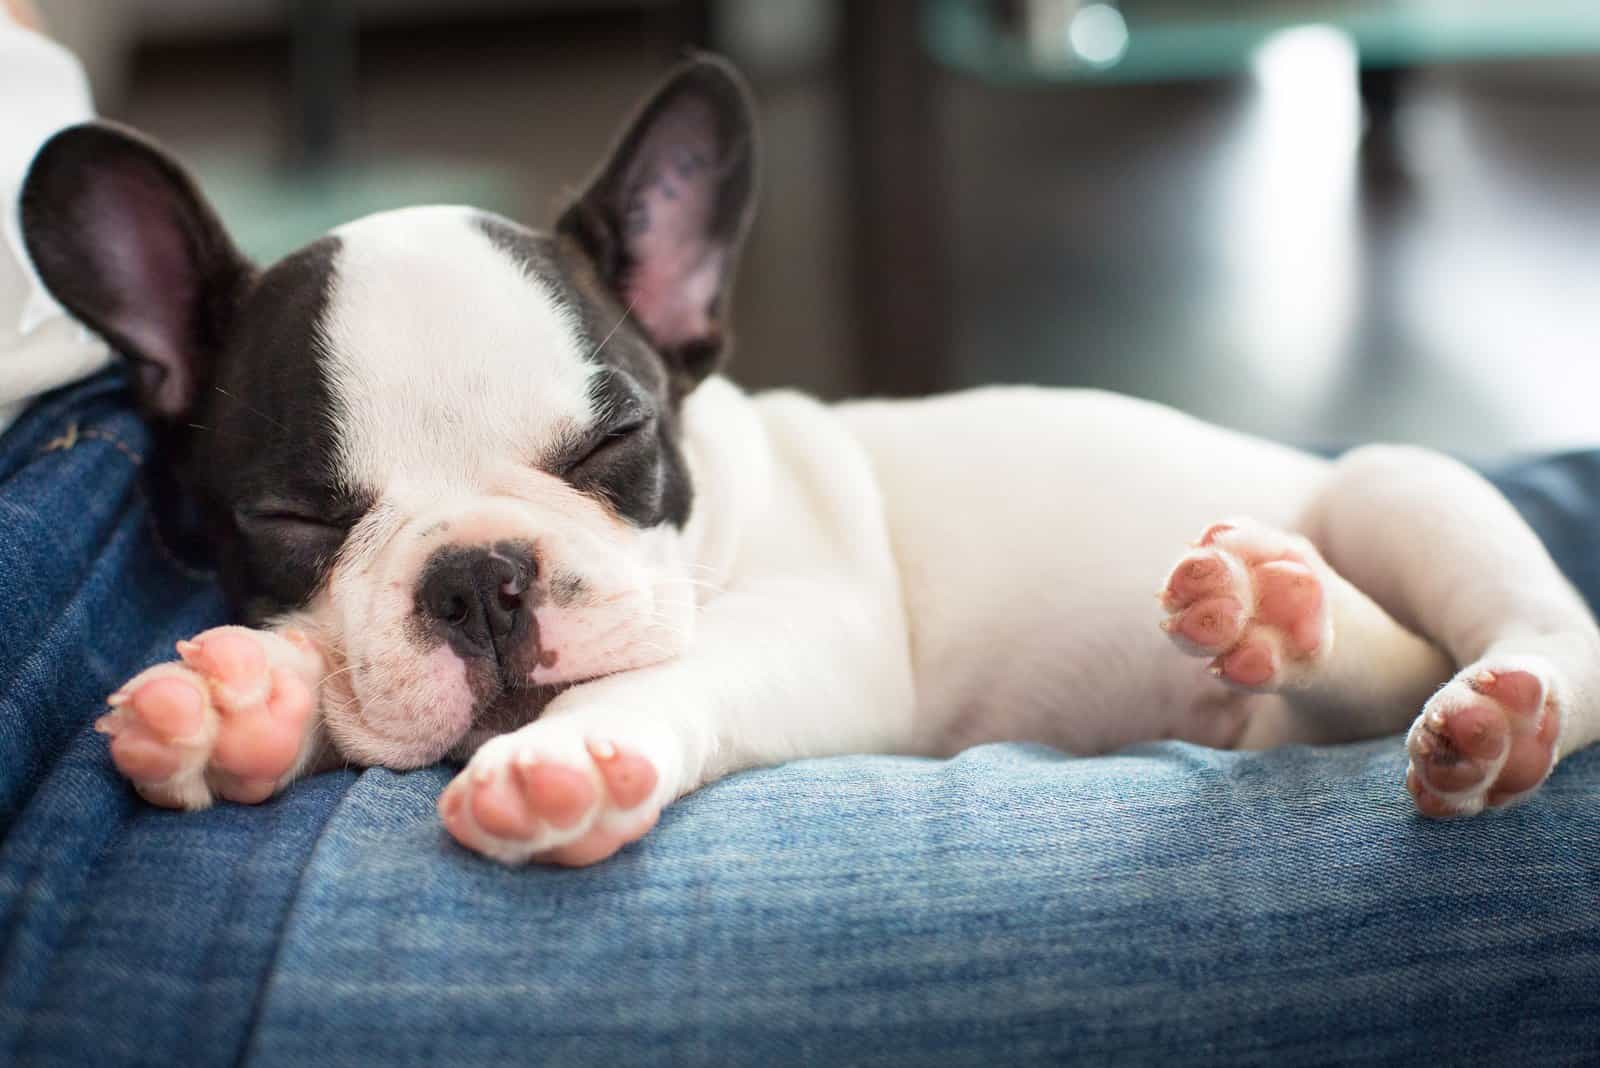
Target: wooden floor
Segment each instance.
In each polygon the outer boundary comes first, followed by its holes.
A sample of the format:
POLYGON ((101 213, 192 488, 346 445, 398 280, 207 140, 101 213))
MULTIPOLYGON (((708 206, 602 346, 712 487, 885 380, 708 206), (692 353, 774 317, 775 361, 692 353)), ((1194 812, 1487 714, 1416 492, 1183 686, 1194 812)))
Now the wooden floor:
MULTIPOLYGON (((1422 74, 1408 87, 1395 125, 1364 141, 1348 56, 1314 39, 1290 48, 1238 82, 1114 88, 1001 89, 947 77, 938 92, 956 301, 951 386, 1018 380, 1112 388, 1171 402, 1205 417, 1287 440, 1331 444, 1386 438, 1419 441, 1477 455, 1600 442, 1600 79, 1557 82, 1510 69, 1422 74)), ((365 36, 348 148, 362 161, 434 159, 509 175, 504 209, 535 222, 588 171, 633 100, 678 53, 677 26, 662 18, 554 19, 365 36)), ((847 283, 851 252, 842 149, 844 94, 832 70, 759 81, 767 155, 763 209, 738 291, 736 376, 752 386, 796 385, 832 396, 850 392, 861 379, 847 283)), ((269 169, 281 154, 284 113, 281 42, 144 52, 135 66, 130 96, 109 110, 189 153, 269 169)))

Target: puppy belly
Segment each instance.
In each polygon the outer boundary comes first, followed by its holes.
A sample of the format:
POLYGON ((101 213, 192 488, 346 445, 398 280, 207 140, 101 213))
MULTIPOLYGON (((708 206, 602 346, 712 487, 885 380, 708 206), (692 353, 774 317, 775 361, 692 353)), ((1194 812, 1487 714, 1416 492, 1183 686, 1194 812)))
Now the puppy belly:
POLYGON ((1271 695, 1233 695, 1205 672, 1204 664, 1175 654, 1159 630, 1159 596, 1176 554, 1209 524, 1226 515, 1248 515, 1291 529, 1326 476, 1326 462, 1290 449, 1224 431, 1157 405, 1085 391, 999 389, 912 403, 850 406, 841 411, 872 457, 882 488, 911 627, 918 702, 919 742, 934 752, 1001 738, 1034 739, 1081 753, 1102 752, 1142 740, 1176 737, 1214 745, 1231 745, 1247 715, 1280 701, 1271 695))
MULTIPOLYGON (((930 748, 943 756, 986 742, 1016 740, 1039 741, 1082 756, 1105 753, 1147 740, 1176 739, 1219 748, 1235 746, 1253 715, 1280 709, 1283 700, 1275 695, 1243 693, 1221 684, 1199 662, 1175 654, 1146 613, 1128 612, 1125 607, 1101 615, 1106 624, 1091 631, 1062 631, 1059 643, 1021 639, 985 669, 971 667, 961 674, 959 697, 953 679, 946 689, 923 692, 918 713, 934 735, 930 748)), ((1146 597, 1133 598, 1138 607, 1149 608, 1146 597)))

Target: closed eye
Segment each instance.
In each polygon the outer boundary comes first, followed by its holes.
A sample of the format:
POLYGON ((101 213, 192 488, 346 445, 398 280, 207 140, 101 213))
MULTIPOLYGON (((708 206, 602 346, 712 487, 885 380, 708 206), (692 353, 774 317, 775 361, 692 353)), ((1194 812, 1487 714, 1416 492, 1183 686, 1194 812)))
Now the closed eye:
POLYGON ((607 428, 585 443, 584 449, 575 460, 567 465, 566 473, 575 471, 634 439, 655 420, 653 414, 644 414, 607 428))
POLYGON ((354 520, 340 516, 326 516, 306 510, 273 506, 261 507, 244 506, 235 510, 235 517, 241 527, 247 530, 251 529, 276 531, 286 533, 323 534, 327 533, 342 534, 349 530, 354 520))

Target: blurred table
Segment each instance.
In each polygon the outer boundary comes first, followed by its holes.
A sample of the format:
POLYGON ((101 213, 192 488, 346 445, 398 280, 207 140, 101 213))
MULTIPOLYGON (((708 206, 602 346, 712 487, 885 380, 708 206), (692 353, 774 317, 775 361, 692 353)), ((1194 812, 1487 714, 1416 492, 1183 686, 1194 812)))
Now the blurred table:
POLYGON ((1458 62, 1600 55, 1600 0, 1060 0, 839 0, 850 94, 849 163, 855 210, 857 316, 866 388, 873 394, 917 394, 947 388, 955 379, 948 365, 951 293, 942 187, 937 80, 945 70, 997 84, 1032 85, 1166 81, 1223 77, 1245 70, 1262 43, 1285 30, 1316 25, 1346 33, 1362 65, 1362 93, 1371 121, 1380 126, 1395 107, 1400 79, 1410 67, 1458 62))

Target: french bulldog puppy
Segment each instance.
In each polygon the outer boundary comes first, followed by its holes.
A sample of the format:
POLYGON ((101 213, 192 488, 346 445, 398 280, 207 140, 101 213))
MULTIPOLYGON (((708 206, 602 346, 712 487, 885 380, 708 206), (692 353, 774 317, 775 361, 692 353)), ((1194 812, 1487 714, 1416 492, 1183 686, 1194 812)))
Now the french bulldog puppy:
POLYGON ((728 341, 727 294, 751 211, 757 151, 748 94, 725 63, 703 56, 681 66, 627 127, 609 160, 547 234, 468 207, 420 207, 359 219, 262 270, 242 257, 184 169, 139 135, 101 122, 62 131, 39 152, 20 198, 25 243, 43 281, 64 306, 134 361, 139 399, 162 435, 176 476, 209 518, 222 579, 251 624, 203 632, 113 693, 102 721, 116 765, 149 802, 179 808, 264 800, 302 775, 342 762, 407 770, 447 758, 466 764, 438 801, 445 828, 465 846, 505 863, 592 864, 646 833, 673 799, 738 769, 836 753, 942 754, 992 740, 1030 739, 1088 755, 1159 737, 1232 748, 1359 739, 1409 729, 1406 786, 1426 816, 1467 815, 1524 799, 1600 726, 1600 630, 1532 532, 1490 485, 1451 459, 1412 447, 1364 447, 1334 462, 1216 428, 1154 404, 1088 391, 1001 387, 919 401, 826 405, 792 392, 748 396, 716 373, 728 341))

